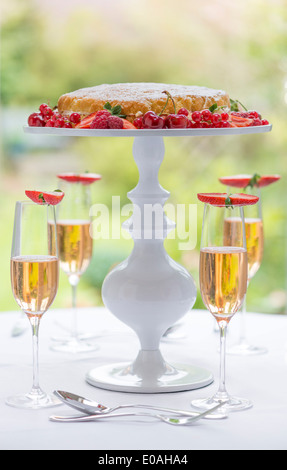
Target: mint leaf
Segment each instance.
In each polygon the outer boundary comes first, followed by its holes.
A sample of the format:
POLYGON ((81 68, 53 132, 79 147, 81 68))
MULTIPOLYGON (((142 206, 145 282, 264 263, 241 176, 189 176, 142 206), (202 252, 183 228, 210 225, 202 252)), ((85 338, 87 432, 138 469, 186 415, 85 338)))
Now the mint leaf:
POLYGON ((215 103, 209 107, 209 111, 212 113, 216 110, 218 106, 217 103, 215 103))
POLYGON ((117 105, 113 107, 111 111, 112 113, 112 115, 119 115, 121 112, 121 105, 117 105))
POLYGON ((112 109, 112 107, 110 103, 108 102, 106 102, 104 106, 104 109, 111 111, 112 109))

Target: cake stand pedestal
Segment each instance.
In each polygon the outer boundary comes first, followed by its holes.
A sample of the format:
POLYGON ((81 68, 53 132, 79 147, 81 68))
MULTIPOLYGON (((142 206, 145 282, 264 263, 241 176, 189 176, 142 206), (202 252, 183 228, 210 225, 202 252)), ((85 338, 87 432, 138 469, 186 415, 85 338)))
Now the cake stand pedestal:
POLYGON ((164 157, 164 144, 162 136, 134 138, 133 153, 139 172, 139 180, 136 188, 128 193, 128 197, 133 203, 134 210, 132 218, 125 223, 124 227, 129 230, 134 240, 134 247, 129 257, 108 274, 102 286, 102 298, 107 308, 120 320, 133 329, 138 336, 141 348, 135 360, 130 364, 115 364, 93 369, 85 376, 88 383, 98 387, 131 392, 149 393, 186 390, 201 387, 209 384, 214 380, 210 372, 188 364, 170 365, 163 358, 159 348, 161 337, 169 327, 175 323, 192 308, 196 299, 196 286, 191 276, 185 269, 170 258, 164 248, 164 240, 168 233, 175 226, 166 218, 163 207, 170 194, 159 185, 158 172, 164 157))
POLYGON ((117 363, 97 367, 86 373, 86 381, 93 386, 109 390, 138 393, 154 393, 183 391, 201 388, 213 383, 213 376, 210 371, 191 364, 168 364, 160 352, 160 340, 165 331, 187 313, 193 306, 196 299, 196 286, 188 271, 170 258, 164 248, 164 240, 168 233, 175 226, 165 217, 164 204, 170 194, 160 186, 158 179, 158 172, 164 157, 164 136, 197 136, 228 135, 267 132, 271 130, 271 126, 259 126, 251 128, 204 129, 120 130, 65 129, 24 127, 26 132, 37 134, 47 134, 71 136, 134 136, 133 155, 139 171, 139 180, 137 186, 127 194, 133 204, 134 210, 132 218, 124 223, 124 227, 129 230, 134 240, 134 247, 130 256, 107 275, 102 287, 102 297, 107 308, 121 321, 130 327, 137 335, 140 345, 140 349, 136 358, 128 363, 117 363))

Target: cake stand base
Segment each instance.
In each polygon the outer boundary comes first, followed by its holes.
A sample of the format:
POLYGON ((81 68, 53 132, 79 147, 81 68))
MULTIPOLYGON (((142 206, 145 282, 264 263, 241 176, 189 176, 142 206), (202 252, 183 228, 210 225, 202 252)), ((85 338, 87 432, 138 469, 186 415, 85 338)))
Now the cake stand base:
POLYGON ((206 369, 188 364, 177 364, 171 365, 166 363, 162 357, 160 351, 142 351, 141 349, 134 363, 119 363, 101 366, 89 371, 86 376, 86 381, 91 385, 100 388, 114 391, 138 393, 160 393, 185 391, 198 389, 210 385, 213 381, 213 375, 206 369))

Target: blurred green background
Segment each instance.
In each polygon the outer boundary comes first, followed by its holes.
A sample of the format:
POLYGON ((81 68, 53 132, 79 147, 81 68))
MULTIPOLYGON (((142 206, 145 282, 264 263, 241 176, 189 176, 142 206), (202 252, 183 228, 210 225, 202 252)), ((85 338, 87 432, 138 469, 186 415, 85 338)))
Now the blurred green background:
MULTIPOLYGON (((103 180, 93 185, 93 200, 111 207, 112 195, 120 195, 122 204, 130 203, 125 194, 137 184, 138 172, 132 157, 133 138, 79 138, 43 137, 24 134, 22 127, 26 122, 27 116, 45 102, 56 105, 60 94, 80 88, 105 83, 148 81, 206 86, 226 90, 233 99, 239 99, 247 108, 259 110, 273 125, 273 132, 260 135, 194 138, 165 138, 166 156, 160 171, 160 182, 171 194, 169 204, 197 204, 196 192, 223 191, 217 177, 241 173, 279 173, 282 177, 279 182, 263 189, 263 208, 265 231, 265 251, 262 265, 249 287, 247 302, 249 310, 265 313, 286 313, 286 175, 287 171, 286 158, 287 141, 286 120, 287 92, 287 6, 285 0, 241 0, 235 3, 228 0, 180 0, 176 2, 169 0, 81 0, 3 0, 1 9, 1 150, 0 165, 1 177, 0 194, 1 230, 0 261, 1 265, 0 310, 17 310, 10 288, 9 263, 15 201, 23 198, 25 189, 55 189, 58 185, 56 174, 63 171, 88 171, 102 173, 103 180)), ((101 284, 110 267, 125 258, 132 248, 132 240, 95 240, 93 261, 79 284, 78 302, 83 306, 101 305, 101 284)), ((198 240, 195 250, 185 251, 179 250, 179 240, 166 240, 166 248, 169 254, 187 268, 198 282, 198 257, 202 212, 202 206, 198 205, 198 240)), ((66 275, 61 274, 60 286, 54 307, 70 307, 70 291, 66 275)), ((195 307, 203 307, 199 293, 195 307)))

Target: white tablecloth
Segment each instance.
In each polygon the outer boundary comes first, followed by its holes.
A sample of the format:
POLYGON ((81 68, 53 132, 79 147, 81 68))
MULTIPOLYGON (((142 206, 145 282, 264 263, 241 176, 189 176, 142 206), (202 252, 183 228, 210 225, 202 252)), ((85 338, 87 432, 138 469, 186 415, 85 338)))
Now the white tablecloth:
MULTIPOLYGON (((246 411, 233 413, 225 420, 202 420, 189 427, 176 427, 148 418, 123 418, 98 422, 78 423, 58 423, 49 421, 50 414, 78 414, 66 405, 36 411, 13 408, 5 404, 5 398, 9 395, 24 393, 30 390, 32 382, 32 344, 30 327, 20 337, 11 337, 11 330, 20 312, 5 312, 0 314, 0 448, 6 450, 36 449, 45 450, 61 449, 142 450, 283 449, 287 449, 287 318, 282 316, 247 313, 248 338, 255 344, 268 347, 268 354, 250 357, 227 356, 227 389, 232 394, 253 400, 254 407, 246 411)), ((131 330, 120 322, 104 308, 81 309, 78 315, 80 328, 95 334, 100 349, 92 353, 80 355, 59 353, 51 350, 52 336, 63 332, 62 326, 70 325, 71 314, 69 310, 51 310, 44 316, 40 329, 40 384, 44 390, 49 392, 59 389, 77 393, 108 405, 123 403, 149 403, 178 408, 189 409, 190 400, 211 395, 217 389, 219 362, 219 334, 214 332, 214 321, 208 312, 193 310, 182 320, 182 331, 186 336, 177 340, 162 342, 161 351, 167 361, 189 363, 209 369, 216 379, 212 385, 198 390, 176 393, 152 394, 140 394, 113 392, 93 387, 84 380, 88 371, 102 364, 131 361, 136 357, 139 346, 137 338, 131 330)), ((230 323, 228 341, 230 345, 238 340, 239 318, 235 316, 230 323)))

